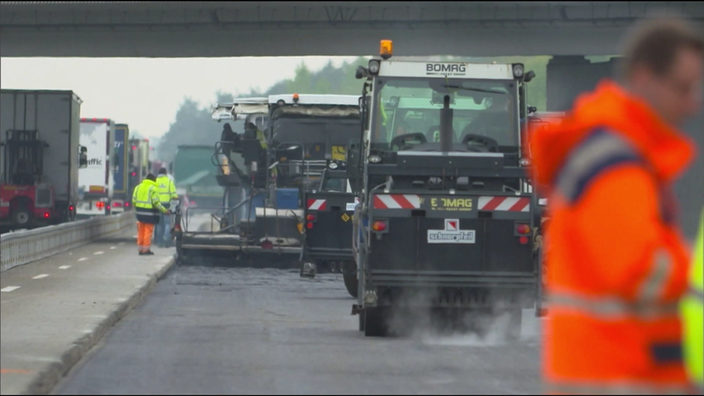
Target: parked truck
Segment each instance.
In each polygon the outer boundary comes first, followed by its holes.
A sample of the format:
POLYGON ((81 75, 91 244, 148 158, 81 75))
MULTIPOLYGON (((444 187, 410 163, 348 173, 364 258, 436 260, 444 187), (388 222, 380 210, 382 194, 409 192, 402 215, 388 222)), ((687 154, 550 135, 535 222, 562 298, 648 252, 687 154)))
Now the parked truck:
POLYGON ((140 139, 129 139, 129 152, 128 156, 129 166, 128 189, 128 194, 130 202, 135 187, 140 184, 142 180, 146 177, 149 172, 150 166, 148 159, 148 154, 149 144, 148 140, 140 139))
POLYGON ((79 172, 79 203, 77 209, 77 214, 82 217, 107 215, 111 213, 113 195, 114 171, 115 122, 106 118, 82 118, 80 124, 80 143, 88 148, 88 166, 79 172))
POLYGON ((79 141, 79 129, 81 100, 73 91, 27 90, 2 90, 0 94, 0 138, 1 154, 0 221, 4 229, 30 228, 75 220, 78 197, 78 169, 87 165, 85 147, 81 147, 79 141))
POLYGON ((129 184, 129 152, 128 148, 129 140, 129 126, 126 124, 115 124, 115 131, 114 156, 115 161, 114 166, 114 177, 112 211, 113 214, 117 214, 122 213, 130 208, 131 195, 132 191, 128 190, 129 184))

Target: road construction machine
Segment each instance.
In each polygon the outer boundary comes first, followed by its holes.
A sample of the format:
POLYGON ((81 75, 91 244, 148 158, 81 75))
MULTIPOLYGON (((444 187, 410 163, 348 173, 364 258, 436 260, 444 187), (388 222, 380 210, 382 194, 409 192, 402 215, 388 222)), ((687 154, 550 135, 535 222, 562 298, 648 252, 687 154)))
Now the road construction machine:
POLYGON ((213 110, 213 120, 243 122, 245 127, 242 134, 233 133, 215 144, 211 161, 218 170, 216 178, 219 185, 225 188, 222 207, 207 207, 187 208, 183 214, 182 229, 176 233, 177 249, 181 262, 192 262, 195 257, 224 258, 228 261, 245 257, 256 265, 264 265, 263 254, 267 254, 266 265, 290 267, 301 266, 301 262, 306 194, 318 186, 324 173, 346 149, 350 139, 359 139, 361 129, 360 120, 359 95, 307 95, 294 93, 258 98, 237 99, 232 104, 217 104, 213 110))
POLYGON ((358 162, 348 162, 347 170, 362 169, 361 203, 354 208, 353 249, 358 269, 358 302, 352 306, 352 314, 359 314, 359 328, 367 336, 383 336, 413 327, 416 319, 424 317, 447 325, 469 327, 481 333, 486 331, 484 317, 508 316, 508 320, 502 328, 505 336, 515 340, 520 334, 523 308, 532 308, 541 313, 542 282, 540 248, 534 239, 540 234, 540 214, 538 198, 529 181, 530 160, 522 151, 522 131, 528 116, 526 101, 527 83, 536 76, 521 64, 476 64, 460 62, 414 61, 390 61, 392 42, 383 39, 380 56, 357 68, 356 77, 362 79, 366 131, 358 162))

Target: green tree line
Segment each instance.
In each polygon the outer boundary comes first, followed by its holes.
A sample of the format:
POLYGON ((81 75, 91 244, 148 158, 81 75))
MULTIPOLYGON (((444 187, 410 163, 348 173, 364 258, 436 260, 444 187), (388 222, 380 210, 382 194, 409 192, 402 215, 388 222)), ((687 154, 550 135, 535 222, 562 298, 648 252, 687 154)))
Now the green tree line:
MULTIPOLYGON (((264 91, 253 90, 238 97, 264 97, 270 95, 290 93, 313 94, 361 94, 362 83, 355 78, 355 70, 360 65, 366 65, 369 58, 359 57, 353 61, 343 63, 340 67, 336 67, 330 62, 319 71, 311 71, 302 61, 297 68, 293 78, 280 81, 264 91)), ((174 121, 158 143, 157 155, 160 160, 171 162, 179 145, 204 145, 213 146, 219 140, 223 125, 211 119, 211 106, 200 107, 192 98, 186 97, 178 110, 174 121)), ((441 57, 441 60, 463 61, 475 63, 504 63, 523 62, 527 71, 533 70, 537 76, 528 86, 528 102, 542 110, 546 109, 546 67, 549 57, 545 57, 501 57, 487 58, 441 57)), ((220 91, 215 93, 216 103, 233 102, 234 94, 220 91)), ((241 123, 230 122, 231 127, 237 132, 242 130, 241 123)))

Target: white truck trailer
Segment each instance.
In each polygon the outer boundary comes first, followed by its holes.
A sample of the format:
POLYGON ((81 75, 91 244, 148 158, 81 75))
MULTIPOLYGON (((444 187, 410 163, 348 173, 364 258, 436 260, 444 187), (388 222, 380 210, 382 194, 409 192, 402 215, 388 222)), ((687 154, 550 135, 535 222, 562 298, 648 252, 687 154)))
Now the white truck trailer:
POLYGON ((111 214, 114 180, 114 158, 115 136, 115 122, 105 118, 82 118, 80 125, 80 144, 88 148, 88 167, 79 170, 79 203, 77 207, 77 216, 86 217, 107 215, 111 214))

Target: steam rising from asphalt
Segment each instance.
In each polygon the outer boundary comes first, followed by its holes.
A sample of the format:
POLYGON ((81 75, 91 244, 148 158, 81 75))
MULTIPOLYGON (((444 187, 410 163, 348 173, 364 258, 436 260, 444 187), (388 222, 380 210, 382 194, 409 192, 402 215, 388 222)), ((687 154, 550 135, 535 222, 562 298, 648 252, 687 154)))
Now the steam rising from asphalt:
MULTIPOLYGON (((430 309, 428 302, 432 300, 429 294, 421 292, 402 298, 399 304, 402 308, 389 313, 388 328, 390 334, 414 339, 426 345, 451 346, 492 346, 509 345, 512 341, 506 336, 511 324, 511 313, 495 313, 488 309, 459 312, 453 309, 430 309), (411 310, 409 306, 416 307, 411 310)), ((534 341, 537 336, 535 329, 538 323, 523 311, 523 321, 519 342, 534 341)))

